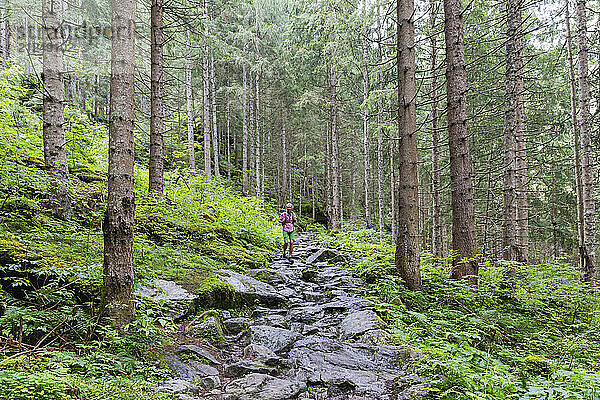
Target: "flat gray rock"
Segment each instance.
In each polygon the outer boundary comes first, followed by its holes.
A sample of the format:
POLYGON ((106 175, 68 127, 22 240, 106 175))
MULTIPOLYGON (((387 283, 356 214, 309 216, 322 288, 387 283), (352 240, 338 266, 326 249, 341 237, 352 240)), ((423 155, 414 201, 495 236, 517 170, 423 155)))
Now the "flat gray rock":
POLYGON ((252 373, 256 373, 272 375, 278 371, 274 368, 270 367, 259 361, 245 360, 241 360, 233 364, 226 366, 224 372, 224 376, 228 378, 238 378, 252 373))
POLYGON ((179 347, 174 351, 178 354, 185 353, 191 353, 201 358, 203 358, 215 365, 221 365, 222 363, 211 353, 206 349, 202 347, 195 345, 183 345, 179 347))
POLYGON ((329 249, 320 249, 315 252, 308 257, 305 262, 307 264, 313 264, 319 262, 329 261, 333 262, 345 259, 337 250, 329 249))
POLYGON ((368 331, 383 327, 383 323, 374 311, 370 310, 359 310, 349 313, 342 321, 340 327, 340 335, 342 339, 347 339, 356 337, 361 335, 368 331))
POLYGON ((276 353, 284 351, 290 348, 293 343, 301 337, 299 334, 286 329, 268 326, 266 325, 256 325, 249 328, 249 337, 250 343, 264 346, 276 353))
POLYGON ((354 396, 365 396, 369 398, 385 400, 396 400, 399 394, 397 390, 390 389, 397 380, 403 379, 408 375, 405 360, 414 356, 414 352, 410 349, 394 346, 373 346, 357 343, 341 342, 316 336, 311 336, 295 343, 289 354, 290 361, 294 366, 293 375, 296 379, 326 386, 339 385, 345 382, 344 389, 353 388, 350 392, 354 396))
POLYGON ((265 346, 258 344, 250 344, 244 348, 243 353, 243 357, 249 360, 258 361, 263 363, 267 365, 274 365, 278 363, 280 359, 272 350, 265 346))
POLYGON ((159 392, 166 393, 178 394, 185 393, 198 394, 199 390, 197 386, 190 382, 185 380, 179 379, 167 380, 156 387, 155 386, 155 390, 159 392))
POLYGON ((236 334, 248 329, 250 322, 249 318, 241 317, 234 318, 230 318, 223 321, 224 326, 229 333, 236 334))
POLYGON ((149 299, 156 304, 162 304, 166 309, 165 315, 174 319, 180 318, 188 314, 192 307, 193 303, 197 296, 192 294, 176 283, 171 281, 159 279, 153 279, 150 286, 143 286, 134 292, 135 294, 149 299))
POLYGON ((226 387, 226 393, 231 396, 225 398, 240 400, 287 400, 295 398, 303 391, 306 390, 306 384, 302 382, 276 378, 265 374, 254 373, 230 382, 226 387))
POLYGON ((273 306, 285 302, 285 298, 279 294, 275 288, 269 284, 260 281, 249 276, 245 275, 229 270, 218 270, 217 275, 219 280, 232 286, 237 293, 248 303, 252 304, 256 300, 268 306, 273 306))

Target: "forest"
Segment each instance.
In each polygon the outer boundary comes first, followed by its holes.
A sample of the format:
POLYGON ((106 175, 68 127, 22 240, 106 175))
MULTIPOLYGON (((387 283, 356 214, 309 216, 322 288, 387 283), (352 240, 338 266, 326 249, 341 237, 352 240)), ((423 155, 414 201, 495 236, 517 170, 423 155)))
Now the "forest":
POLYGON ((0 400, 201 400, 600 399, 600 262, 597 258, 596 208, 600 138, 600 2, 587 0, 243 0, 0 0, 0 400))

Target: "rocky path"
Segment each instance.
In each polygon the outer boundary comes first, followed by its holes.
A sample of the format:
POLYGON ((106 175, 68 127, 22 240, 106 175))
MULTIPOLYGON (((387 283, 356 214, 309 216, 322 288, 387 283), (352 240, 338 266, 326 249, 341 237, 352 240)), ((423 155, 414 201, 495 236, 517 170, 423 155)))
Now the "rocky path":
MULTIPOLYGON (((230 284, 243 296, 254 299, 257 307, 235 316, 224 310, 221 315, 225 336, 218 346, 199 340, 188 340, 164 355, 174 373, 174 378, 159 385, 156 390, 173 394, 174 398, 180 400, 206 399, 215 400, 271 400, 304 399, 358 400, 377 399, 386 400, 419 399, 427 393, 428 385, 409 373, 406 362, 416 354, 408 348, 386 345, 389 335, 369 300, 358 297, 357 293, 362 284, 361 280, 353 277, 344 269, 342 256, 333 251, 316 247, 314 234, 298 234, 294 262, 278 258, 267 268, 251 270, 245 275, 229 271, 219 271, 219 279, 230 284)), ((209 316, 197 328, 205 333, 222 329, 218 316, 209 316)), ((189 294, 179 293, 181 299, 189 299, 189 294)))

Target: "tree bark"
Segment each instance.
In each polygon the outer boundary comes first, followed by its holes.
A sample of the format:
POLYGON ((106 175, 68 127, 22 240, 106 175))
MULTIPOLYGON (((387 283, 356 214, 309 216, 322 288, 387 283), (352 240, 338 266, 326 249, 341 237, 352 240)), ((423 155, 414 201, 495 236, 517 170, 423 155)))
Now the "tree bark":
POLYGON ((448 131, 450 162, 450 174, 452 197, 452 246, 454 251, 452 277, 456 279, 463 279, 470 276, 471 282, 476 283, 478 271, 476 243, 472 175, 467 127, 466 96, 467 88, 464 49, 463 15, 462 0, 444 0, 446 61, 447 111, 448 131))
POLYGON ((215 64, 214 55, 211 48, 210 55, 210 76, 211 92, 212 124, 212 138, 213 160, 213 164, 214 176, 218 178, 220 176, 219 155, 219 148, 217 116, 217 96, 216 87, 215 64))
POLYGON ((288 200, 288 196, 287 192, 288 186, 288 171, 287 148, 287 136, 285 127, 285 123, 283 123, 281 133, 282 158, 282 174, 281 197, 281 206, 285 205, 288 200))
POLYGON ((43 0, 43 130, 44 156, 46 168, 50 171, 53 176, 51 207, 52 214, 63 219, 71 219, 73 211, 70 197, 67 190, 68 176, 68 167, 66 141, 64 130, 64 88, 63 75, 64 71, 63 58, 63 46, 62 27, 63 21, 62 0, 43 0))
POLYGON ((430 26, 431 54, 430 80, 431 84, 430 91, 432 130, 432 233, 432 252, 435 259, 439 260, 443 258, 443 254, 442 250, 443 246, 442 223, 441 202, 440 196, 441 190, 440 167, 439 121, 438 114, 437 67, 437 46, 436 23, 438 8, 438 2, 435 0, 430 0, 430 26))
POLYGON ((567 34, 567 47, 569 74, 570 88, 571 121, 574 144, 574 161, 576 181, 577 210, 579 257, 579 266, 585 277, 585 272, 586 254, 584 245, 585 241, 584 221, 583 192, 581 158, 581 146, 577 116, 576 93, 571 33, 570 25, 569 0, 565 1, 565 18, 567 34))
POLYGON ((332 206, 331 225, 332 229, 339 229, 341 226, 341 201, 340 180, 339 155, 338 151, 339 147, 338 143, 339 139, 337 127, 337 75, 335 66, 333 64, 330 69, 331 89, 331 144, 330 148, 331 154, 331 172, 332 194, 332 206))
POLYGON ((151 104, 150 139, 149 178, 149 192, 154 194, 158 197, 162 197, 164 185, 163 182, 164 162, 163 157, 164 150, 163 145, 164 123, 164 99, 163 38, 163 0, 152 0, 151 9, 151 104))
POLYGON ((527 168, 525 135, 524 106, 523 49, 522 16, 522 0, 506 0, 507 20, 506 67, 505 125, 504 136, 505 171, 504 176, 504 224, 503 231, 504 259, 527 263, 528 259, 528 212, 527 189, 527 168))
POLYGON ((595 283, 597 275, 595 263, 595 213, 594 190, 594 177, 593 150, 590 132, 590 101, 588 67, 588 52, 586 4, 586 0, 577 0, 578 68, 579 85, 578 90, 580 122, 581 154, 583 209, 584 233, 583 264, 584 280, 595 283))
POLYGON ((261 147, 260 138, 260 127, 259 125, 260 121, 259 110, 260 106, 259 87, 259 76, 256 72, 255 79, 255 102, 256 106, 255 117, 255 174, 256 177, 255 182, 255 190, 257 199, 260 199, 261 195, 260 184, 261 177, 260 170, 261 147))
POLYGON ((192 70, 191 47, 191 37, 189 29, 186 28, 186 60, 185 69, 186 77, 185 82, 186 100, 187 122, 187 134, 188 156, 188 164, 191 171, 195 172, 196 165, 195 158, 195 149, 194 144, 195 140, 194 133, 194 110, 192 84, 192 70))
POLYGON ((226 114, 226 132, 227 148, 226 152, 227 156, 227 177, 230 181, 231 179, 231 152, 230 129, 230 104, 229 99, 227 99, 226 114))
POLYGON ((134 271, 133 267, 135 198, 134 185, 134 92, 135 78, 134 74, 135 62, 135 17, 136 7, 135 0, 112 0, 112 38, 109 133, 108 198, 103 226, 104 238, 104 268, 103 272, 105 301, 109 306, 109 312, 117 327, 122 328, 134 317, 134 304, 132 300, 134 279, 134 271))
POLYGON ((421 290, 419 217, 417 155, 416 110, 415 48, 414 7, 414 0, 397 0, 397 21, 398 25, 397 44, 398 121, 399 149, 399 162, 398 171, 401 184, 398 191, 398 230, 396 238, 396 249, 395 260, 396 268, 404 283, 411 290, 421 290))
POLYGON ((370 161, 369 128, 368 122, 369 112, 368 101, 369 91, 368 68, 368 52, 367 41, 368 29, 366 26, 363 35, 362 47, 363 57, 363 66, 362 70, 363 78, 363 142, 364 164, 364 204, 365 220, 367 228, 371 228, 370 199, 370 161))
POLYGON ((9 64, 10 50, 10 34, 9 23, 7 15, 7 9, 4 5, 0 7, 0 57, 1 67, 7 69, 9 64))
MULTIPOLYGON (((202 55, 203 91, 203 132, 204 168, 204 173, 205 179, 211 179, 212 174, 211 169, 211 110, 210 87, 210 74, 209 51, 207 40, 207 31, 205 30, 202 37, 203 57, 202 55)), ((205 17, 208 15, 206 0, 203 1, 205 17)))
MULTIPOLYGON (((242 191, 244 196, 249 195, 248 165, 248 147, 249 141, 248 132, 247 109, 248 98, 247 87, 247 69, 245 61, 242 66, 243 91, 242 102, 242 191)), ((244 50, 246 50, 246 46, 244 46, 244 50)))

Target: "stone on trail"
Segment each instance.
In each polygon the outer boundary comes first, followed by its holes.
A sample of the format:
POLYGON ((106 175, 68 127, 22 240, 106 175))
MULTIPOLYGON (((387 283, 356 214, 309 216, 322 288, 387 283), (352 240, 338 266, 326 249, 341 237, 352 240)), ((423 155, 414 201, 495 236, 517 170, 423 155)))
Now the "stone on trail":
POLYGON ((188 314, 193 307, 193 303, 197 296, 194 295, 186 290, 181 286, 172 281, 157 279, 153 279, 150 286, 143 286, 135 292, 135 294, 149 299, 156 304, 162 304, 166 309, 165 315, 174 319, 178 319, 188 314))
POLYGON ((340 327, 340 335, 342 339, 349 339, 363 334, 368 331, 377 329, 383 327, 383 323, 374 311, 370 310, 361 310, 357 311, 353 311, 342 320, 340 327))
POLYGON ((197 345, 183 345, 179 347, 174 351, 178 354, 184 353, 193 354, 208 361, 212 364, 217 366, 222 364, 214 355, 204 348, 197 345))
POLYGON ((190 382, 185 380, 179 379, 172 379, 174 380, 169 380, 162 383, 153 389, 159 392, 166 393, 178 394, 183 393, 187 393, 198 394, 199 390, 197 386, 190 382))
POLYGON ((226 387, 226 392, 229 396, 223 397, 229 399, 234 400, 286 400, 296 398, 300 393, 306 389, 306 383, 284 379, 277 378, 264 374, 254 373, 230 382, 226 387))
POLYGON ((289 356, 294 369, 296 379, 309 382, 313 384, 328 386, 337 382, 346 381, 355 388, 353 394, 367 398, 387 400, 397 400, 399 391, 389 389, 397 380, 404 379, 408 375, 405 360, 416 356, 413 350, 395 346, 373 346, 357 343, 341 342, 316 336, 311 336, 295 343, 294 347, 290 351, 289 356))
POLYGON ((307 264, 314 264, 314 263, 327 261, 331 262, 342 261, 345 259, 343 255, 337 251, 332 249, 320 249, 308 257, 305 262, 307 264))
POLYGON ((252 304, 257 300, 265 305, 272 306, 285 302, 285 298, 279 294, 275 288, 269 284, 260 281, 249 276, 245 275, 229 270, 219 270, 217 273, 217 278, 222 282, 231 285, 234 289, 246 303, 252 304))
POLYGON ((223 321, 225 327, 228 332, 232 334, 237 334, 243 331, 248 329, 250 322, 248 318, 242 317, 238 317, 234 318, 230 318, 223 321))
POLYGON ((293 332, 287 329, 280 328, 263 325, 250 326, 249 335, 250 343, 262 345, 277 353, 285 351, 290 348, 293 343, 301 337, 298 333, 293 332))
POLYGON ((257 373, 264 374, 273 375, 277 373, 277 368, 270 367, 259 361, 241 360, 233 364, 226 366, 224 372, 224 376, 230 378, 238 378, 247 375, 251 373, 257 373))
POLYGON ((272 350, 265 346, 257 344, 250 344, 244 348, 243 353, 243 357, 250 360, 254 361, 258 361, 263 363, 267 365, 276 365, 280 361, 280 357, 275 354, 272 350))

